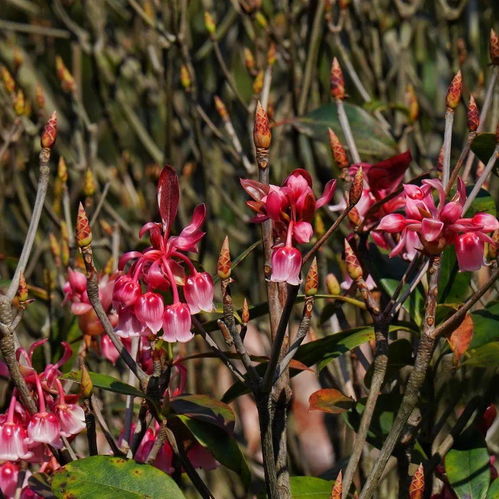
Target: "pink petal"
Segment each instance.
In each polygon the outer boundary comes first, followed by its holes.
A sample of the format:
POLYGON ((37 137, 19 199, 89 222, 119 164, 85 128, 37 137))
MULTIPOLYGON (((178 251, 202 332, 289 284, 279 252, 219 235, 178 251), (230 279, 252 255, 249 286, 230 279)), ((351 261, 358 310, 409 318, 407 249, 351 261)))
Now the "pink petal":
POLYGON ((428 218, 423 218, 421 226, 421 232, 424 239, 429 242, 435 241, 440 235, 445 224, 439 220, 432 219, 428 218))
POLYGON ((267 185, 257 181, 249 179, 240 179, 240 182, 243 188, 247 193, 250 197, 256 201, 261 201, 269 192, 269 185, 267 185))
POLYGON ((403 215, 394 213, 396 214, 390 214, 385 216, 381 219, 380 223, 376 229, 378 231, 385 231, 389 233, 394 233, 401 232, 405 227, 407 223, 406 219, 403 215))
POLYGON ((119 270, 123 270, 123 269, 127 263, 129 261, 132 259, 136 259, 142 257, 142 253, 138 251, 131 251, 122 255, 119 260, 118 265, 119 270))
POLYGON ((483 265, 484 255, 484 243, 476 233, 470 232, 458 236, 455 246, 456 248, 456 252, 459 268, 462 271, 474 271, 479 269, 483 265))
POLYGON ((316 210, 330 202, 334 194, 336 186, 336 180, 331 180, 327 182, 322 195, 318 198, 315 204, 315 208, 316 210))
POLYGON ((491 232, 499 229, 499 222, 496 217, 490 214, 484 213, 477 213, 471 219, 474 224, 481 226, 484 232, 491 232))
POLYGON ((134 311, 137 319, 148 327, 156 334, 161 329, 163 320, 162 320, 164 308, 163 300, 160 294, 151 292, 147 292, 138 299, 134 307, 134 311))
POLYGON ((269 217, 274 220, 279 220, 282 216, 282 211, 287 207, 288 203, 287 198, 283 192, 280 189, 275 191, 270 192, 266 199, 265 205, 266 211, 269 217))
POLYGON ((71 312, 75 315, 82 315, 92 310, 92 306, 88 303, 80 302, 75 302, 71 304, 71 312))
POLYGON ((444 207, 441 212, 439 217, 441 221, 447 224, 452 224, 460 218, 462 214, 462 206, 455 202, 451 201, 451 202, 446 203, 444 207))
POLYGON ((293 224, 293 236, 297 243, 304 244, 309 242, 313 234, 313 229, 311 224, 307 222, 304 221, 293 224))
POLYGON ((164 332, 163 337, 166 341, 171 342, 179 341, 180 342, 186 342, 193 338, 194 335, 190 332, 191 326, 191 314, 188 305, 184 303, 177 303, 170 306, 166 307, 163 318, 163 330, 164 332))

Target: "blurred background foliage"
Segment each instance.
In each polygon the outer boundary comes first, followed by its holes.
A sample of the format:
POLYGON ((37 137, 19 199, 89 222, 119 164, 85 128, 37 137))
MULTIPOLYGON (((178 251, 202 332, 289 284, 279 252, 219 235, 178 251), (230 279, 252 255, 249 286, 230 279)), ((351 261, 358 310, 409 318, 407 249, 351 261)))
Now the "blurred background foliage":
MULTIPOLYGON (((233 256, 239 255, 260 237, 259 228, 253 225, 238 178, 255 176, 254 153, 251 139, 253 114, 258 98, 267 103, 273 126, 270 179, 278 184, 292 168, 305 167, 313 176, 316 189, 340 172, 332 160, 327 141, 327 127, 343 137, 329 93, 329 70, 334 55, 338 58, 345 74, 348 97, 347 111, 362 160, 373 163, 410 148, 414 159, 407 178, 434 170, 443 138, 446 90, 454 72, 462 69, 465 103, 471 93, 481 107, 490 73, 487 38, 499 11, 499 3, 489 0, 258 1, 140 0, 3 0, 0 11, 0 63, 2 67, 0 90, 0 272, 4 281, 12 274, 27 229, 36 188, 39 132, 53 109, 58 111, 59 128, 52 180, 36 244, 25 276, 36 302, 29 306, 22 327, 26 343, 41 337, 50 337, 52 347, 45 355, 58 357, 56 344, 63 338, 73 342, 76 351, 82 336, 75 321, 61 304, 66 265, 79 266, 71 234, 78 201, 83 201, 90 216, 96 217, 93 227, 99 267, 115 268, 120 253, 142 246, 137 234, 142 224, 157 219, 155 186, 163 162, 174 165, 181 178, 182 198, 178 229, 188 223, 193 207, 200 202, 208 203, 207 235, 198 260, 212 273, 223 237, 229 234, 233 256), (67 166, 67 177, 60 165, 61 157, 67 166)), ((290 444, 296 474, 328 472, 347 453, 351 432, 338 415, 328 416, 331 445, 323 462, 311 465, 300 458, 305 443, 296 432, 290 444)), ((235 274, 234 299, 238 307, 245 295, 252 305, 264 301, 263 282, 254 275, 262 265, 259 251, 250 251, 235 274)), ((197 359, 189 371, 189 391, 221 396, 228 385, 216 362, 197 359)), ((321 253, 321 274, 334 271, 341 282, 341 238, 336 238, 321 253)), ((465 106, 460 105, 456 113, 452 153, 455 161, 467 135, 465 106)), ((494 133, 499 114, 497 91, 482 131, 494 133)), ((325 307, 334 305, 318 305, 314 336, 327 335, 325 307)), ((352 324, 366 324, 362 313, 346 303, 343 316, 352 324)), ((296 406, 294 430, 299 430, 306 412, 296 406)), ((327 211, 315 223, 319 234, 332 215, 327 211)), ((202 344, 194 342, 180 348, 185 353, 201 351, 202 344)), ((265 354, 266 335, 260 335, 255 349, 265 354)), ((488 190, 497 195, 497 178, 493 176, 488 190)), ((470 171, 469 184, 480 169, 479 164, 470 171)), ((242 494, 233 477, 233 493, 242 494)), ((108 404, 108 415, 120 406, 108 404)), ((337 203, 342 197, 342 187, 337 189, 337 203)))

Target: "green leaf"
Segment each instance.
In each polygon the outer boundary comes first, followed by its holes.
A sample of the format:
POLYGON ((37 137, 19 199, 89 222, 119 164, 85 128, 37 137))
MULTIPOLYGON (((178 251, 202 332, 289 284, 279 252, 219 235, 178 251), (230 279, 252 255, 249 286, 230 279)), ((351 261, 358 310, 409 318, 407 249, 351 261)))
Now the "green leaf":
POLYGON ((492 483, 489 488, 487 495, 487 499, 499 499, 499 480, 497 477, 492 483))
POLYGON ((495 341, 485 344, 480 347, 469 351, 469 357, 465 360, 463 364, 472 366, 490 368, 495 368, 499 367, 499 341, 495 341))
POLYGON ((148 498, 181 499, 185 497, 175 482, 169 475, 150 465, 137 463, 131 460, 108 456, 93 456, 83 459, 74 461, 57 470, 54 474, 52 482, 52 490, 57 498, 66 499, 70 497, 81 499, 93 499, 97 497, 101 499, 129 499, 148 498))
POLYGON ((230 407, 222 402, 205 395, 182 395, 171 400, 170 405, 171 410, 178 415, 183 415, 218 426, 231 432, 233 431, 235 423, 235 417, 234 413, 230 407))
MULTIPOLYGON (((479 191, 476 197, 472 202, 470 206, 466 212, 466 217, 471 217, 477 213, 483 212, 496 216, 496 205, 494 199, 488 191, 482 188, 479 191)), ((469 186, 465 189, 468 195, 471 193, 473 186, 469 186)))
POLYGON ((331 495, 331 491, 334 485, 335 481, 325 480, 320 478, 309 476, 290 476, 291 495, 292 499, 307 499, 311 498, 316 499, 329 499, 331 495))
MULTIPOLYGON (((493 153, 496 146, 496 137, 494 133, 478 133, 474 139, 471 145, 471 149, 478 158, 486 165, 493 153)), ((499 175, 498 164, 497 159, 493 170, 496 175, 499 175)))
POLYGON ((185 415, 177 415, 178 419, 187 427, 199 444, 207 448, 220 463, 240 476, 244 485, 248 487, 251 480, 250 472, 244 456, 234 437, 218 426, 207 422, 195 419, 185 415))
MULTIPOLYGON (((403 307, 417 325, 421 325, 423 318, 423 314, 422 314, 424 303, 424 297, 420 289, 417 287, 404 302, 403 307)), ((399 281, 395 279, 382 278, 381 283, 386 292, 391 296, 393 295, 399 283, 399 281)), ((402 294, 409 286, 409 284, 405 284, 402 289, 402 294)))
POLYGON ((470 348, 477 348, 494 341, 499 341, 499 302, 493 302, 488 304, 485 308, 471 313, 474 325, 474 335, 471 343, 470 348))
MULTIPOLYGON (((360 107, 344 102, 344 107, 351 126, 357 148, 360 154, 365 159, 378 160, 385 159, 396 154, 396 144, 391 136, 380 125, 379 121, 372 117, 370 114, 360 107)), ((337 107, 336 103, 328 103, 293 121, 301 131, 311 134, 314 138, 323 142, 327 140, 327 131, 329 127, 338 135, 343 144, 346 144, 341 127, 338 120, 337 107)))
POLYGON ((448 247, 443 252, 441 260, 441 268, 439 282, 439 294, 438 303, 463 303, 470 293, 470 289, 471 272, 459 272, 454 248, 448 247))
POLYGON ((490 480, 490 471, 489 456, 485 442, 480 433, 474 430, 461 436, 458 443, 447 454, 445 458, 445 470, 450 483, 458 499, 484 499, 486 498, 490 480))
MULTIPOLYGON (((132 395, 130 396, 145 398, 146 396, 142 391, 111 376, 93 372, 89 372, 90 377, 94 386, 105 390, 126 395, 132 395)), ((81 378, 81 371, 77 370, 74 370, 60 377, 62 379, 80 383, 81 378)))

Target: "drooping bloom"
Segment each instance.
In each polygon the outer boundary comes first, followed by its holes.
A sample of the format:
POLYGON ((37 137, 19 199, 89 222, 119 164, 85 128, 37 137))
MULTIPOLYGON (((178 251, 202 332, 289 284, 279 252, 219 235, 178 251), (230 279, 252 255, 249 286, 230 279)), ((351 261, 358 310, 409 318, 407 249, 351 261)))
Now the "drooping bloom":
POLYGON ((248 179, 241 179, 241 184, 252 199, 247 202, 248 206, 258 214, 253 218, 253 222, 262 222, 270 218, 273 223, 274 238, 276 242, 272 258, 273 270, 271 280, 278 282, 287 282, 291 284, 300 284, 299 273, 301 266, 301 254, 294 248, 293 243, 301 244, 309 242, 313 234, 312 222, 316 210, 330 202, 334 193, 336 181, 332 180, 327 183, 322 195, 317 200, 312 189, 312 180, 308 172, 302 169, 296 169, 286 178, 281 186, 269 185, 248 179))
POLYGON ((389 256, 395 256, 405 252, 409 255, 414 255, 416 251, 422 251, 429 255, 439 255, 447 245, 455 245, 458 264, 461 271, 472 271, 477 270, 484 264, 484 254, 485 242, 494 245, 494 241, 486 234, 499 228, 499 223, 495 216, 485 213, 478 213, 470 218, 463 218, 463 207, 466 201, 466 195, 464 183, 458 177, 458 185, 457 192, 451 201, 445 202, 446 194, 440 180, 433 179, 423 180, 423 185, 419 187, 412 185, 404 185, 404 196, 405 216, 399 213, 393 213, 385 216, 377 227, 377 231, 399 235, 397 244, 393 248, 389 256), (434 202, 433 195, 434 190, 438 196, 438 203, 434 202))
POLYGON ((119 267, 122 271, 131 262, 127 272, 116 280, 113 296, 113 303, 119 314, 117 332, 123 337, 156 334, 163 330, 164 338, 171 342, 178 341, 185 342, 192 338, 191 327, 191 315, 202 310, 209 311, 213 310, 213 281, 207 273, 198 271, 186 253, 197 252, 197 247, 204 234, 200 229, 206 217, 206 208, 203 203, 195 208, 191 223, 184 228, 178 236, 172 236, 171 231, 177 212, 180 194, 177 175, 172 167, 166 165, 161 173, 158 185, 158 205, 162 223, 148 222, 142 228, 139 235, 149 234, 151 246, 142 252, 132 251, 124 254, 119 261, 119 267), (164 294, 171 296, 171 304, 164 301, 164 294), (148 290, 143 294, 143 286, 148 290))

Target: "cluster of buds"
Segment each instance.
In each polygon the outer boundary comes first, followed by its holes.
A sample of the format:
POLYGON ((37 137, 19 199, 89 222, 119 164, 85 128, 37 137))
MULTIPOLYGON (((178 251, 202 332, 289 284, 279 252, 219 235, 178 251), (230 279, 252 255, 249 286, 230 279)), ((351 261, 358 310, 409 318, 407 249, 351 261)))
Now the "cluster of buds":
POLYGON ((127 267, 127 271, 118 277, 115 282, 112 300, 119 317, 117 333, 124 337, 142 335, 148 337, 162 336, 168 342, 188 342, 193 336, 191 329, 191 314, 213 310, 213 280, 208 273, 198 271, 186 253, 197 252, 197 245, 204 235, 200 228, 206 216, 206 208, 203 204, 196 207, 190 224, 184 228, 178 236, 172 236, 170 232, 177 212, 179 199, 179 187, 177 175, 172 167, 165 166, 160 176, 158 187, 158 204, 162 223, 150 222, 144 225, 140 232, 140 237, 149 232, 151 246, 142 252, 132 251, 125 254, 120 258, 119 267, 122 271, 127 267), (170 295, 171 303, 165 304, 164 294, 170 295))
MULTIPOLYGON (((72 353, 69 345, 63 341, 64 354, 56 364, 48 364, 40 374, 33 368, 32 359, 35 349, 48 340, 42 340, 34 343, 27 352, 20 347, 17 351, 17 357, 21 372, 36 405, 36 412, 32 413, 21 404, 18 396, 17 389, 14 389, 7 412, 0 416, 0 460, 10 462, 22 461, 41 463, 48 463, 52 458, 52 452, 50 448, 62 448, 62 437, 71 438, 80 433, 85 427, 84 411, 77 403, 78 395, 70 395, 65 392, 59 379, 61 366, 68 361, 72 353)), ((15 470, 10 466, 10 472, 15 470)))
POLYGON ((398 241, 391 250, 390 257, 405 253, 408 258, 413 258, 417 252, 421 251, 429 255, 438 255, 449 245, 455 246, 458 263, 461 271, 472 271, 477 270, 484 264, 484 252, 485 242, 495 246, 494 241, 486 233, 499 229, 499 223, 495 216, 485 213, 477 213, 471 218, 464 218, 464 208, 467 198, 464 183, 458 177, 458 186, 456 194, 451 201, 446 202, 446 194, 440 180, 434 179, 423 180, 423 186, 404 185, 403 204, 405 215, 398 213, 387 214, 377 227, 377 231, 397 235, 398 241), (433 190, 438 194, 439 201, 437 205, 433 198, 433 190))
POLYGON ((302 169, 296 169, 286 178, 281 186, 270 185, 248 179, 241 179, 242 186, 253 200, 247 202, 248 206, 258 214, 253 218, 253 222, 263 222, 268 219, 272 220, 275 244, 272 256, 272 271, 271 280, 277 282, 287 282, 296 286, 301 282, 300 273, 302 262, 302 256, 299 250, 294 247, 294 243, 303 244, 309 242, 313 233, 312 222, 316 211, 321 207, 329 203, 333 196, 336 184, 336 180, 331 180, 326 184, 322 196, 316 199, 312 189, 312 180, 308 172, 302 169))

